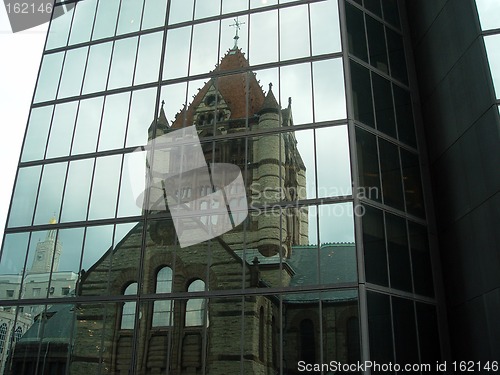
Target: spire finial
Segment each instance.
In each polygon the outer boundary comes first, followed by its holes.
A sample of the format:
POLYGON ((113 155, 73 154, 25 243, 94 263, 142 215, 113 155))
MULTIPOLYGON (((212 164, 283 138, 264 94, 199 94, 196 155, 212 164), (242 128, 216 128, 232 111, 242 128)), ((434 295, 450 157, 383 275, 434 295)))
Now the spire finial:
POLYGON ((273 85, 271 81, 269 84, 269 91, 272 91, 272 87, 273 85))
POLYGON ((236 31, 234 38, 233 38, 235 42, 234 45, 233 50, 237 49, 237 44, 239 38, 238 33, 238 32, 241 28, 240 26, 246 23, 244 22, 239 22, 238 18, 237 16, 234 20, 234 24, 228 25, 231 27, 235 27, 236 31))
POLYGON ((163 109, 165 102, 163 99, 161 102, 161 109, 163 109))

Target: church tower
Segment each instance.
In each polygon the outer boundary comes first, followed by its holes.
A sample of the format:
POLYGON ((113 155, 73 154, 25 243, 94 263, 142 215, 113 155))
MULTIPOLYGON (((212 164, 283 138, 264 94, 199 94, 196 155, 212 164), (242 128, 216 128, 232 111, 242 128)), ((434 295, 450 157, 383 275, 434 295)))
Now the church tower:
MULTIPOLYGON (((53 270, 54 272, 58 270, 59 262, 62 249, 61 243, 56 239, 57 231, 52 229, 47 232, 46 237, 44 241, 39 241, 36 246, 36 249, 31 268, 28 273, 30 274, 45 273, 49 273, 51 270, 53 261, 53 270)), ((52 224, 56 224, 56 219, 52 218, 49 223, 52 224)))

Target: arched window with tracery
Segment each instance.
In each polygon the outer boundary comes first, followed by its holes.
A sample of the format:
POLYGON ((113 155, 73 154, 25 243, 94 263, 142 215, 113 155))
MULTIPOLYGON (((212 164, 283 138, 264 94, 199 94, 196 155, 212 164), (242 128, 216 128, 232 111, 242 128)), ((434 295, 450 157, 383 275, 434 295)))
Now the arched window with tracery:
POLYGON ((3 352, 5 345, 7 334, 7 330, 8 328, 6 323, 2 323, 0 326, 0 353, 4 353, 3 352))
MULTIPOLYGON (((169 326, 173 326, 172 305, 172 300, 162 300, 154 301, 152 324, 153 327, 169 326)), ((171 293, 172 289, 172 284, 173 276, 172 269, 169 267, 162 267, 158 272, 156 276, 156 287, 155 289, 156 293, 171 293)))
MULTIPOLYGON (((134 329, 135 320, 136 302, 134 301, 127 301, 129 302, 124 302, 122 310, 121 322, 120 329, 134 329)), ((127 286, 127 287, 124 291, 123 295, 133 295, 137 294, 137 282, 133 282, 127 286)))
MULTIPOLYGON (((209 325, 208 324, 208 320, 206 316, 206 298, 192 298, 187 300, 186 304, 185 325, 186 327, 190 327, 201 326, 205 324, 209 325)), ((188 292, 196 292, 205 291, 205 282, 199 279, 198 279, 191 282, 188 287, 188 292)))
POLYGON ((23 334, 23 330, 21 326, 18 326, 15 331, 14 334, 14 342, 16 342, 20 340, 23 334))

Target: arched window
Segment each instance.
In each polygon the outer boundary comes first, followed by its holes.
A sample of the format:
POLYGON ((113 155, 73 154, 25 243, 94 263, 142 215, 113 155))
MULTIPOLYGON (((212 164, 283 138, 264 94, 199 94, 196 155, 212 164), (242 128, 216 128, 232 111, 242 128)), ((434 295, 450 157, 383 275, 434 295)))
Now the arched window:
POLYGON ((300 359, 308 363, 315 363, 316 358, 315 351, 315 337, 314 326, 313 322, 309 319, 303 319, 300 324, 300 359))
POLYGON ((2 323, 0 326, 0 353, 3 353, 4 348, 7 334, 7 328, 8 328, 6 323, 2 323))
MULTIPOLYGON (((203 325, 205 320, 206 320, 208 326, 208 319, 206 319, 206 302, 205 298, 193 298, 186 301, 185 327, 201 326, 203 325)), ((199 279, 198 279, 191 282, 188 287, 188 292, 194 292, 205 291, 205 282, 199 279)))
MULTIPOLYGON (((153 327, 166 326, 172 326, 172 318, 173 320, 172 311, 172 300, 158 300, 154 302, 152 324, 153 327)), ((171 293, 172 289, 172 269, 169 267, 162 267, 158 272, 156 278, 156 293, 171 293)))
POLYGON ((23 334, 23 330, 22 327, 18 326, 15 331, 14 334, 14 342, 16 342, 20 340, 23 334))
MULTIPOLYGON (((121 322, 120 329, 133 329, 134 327, 135 318, 136 302, 134 301, 130 301, 128 302, 124 302, 122 310, 121 322)), ((137 292, 137 283, 135 282, 128 285, 123 294, 126 295, 135 295, 137 292)))

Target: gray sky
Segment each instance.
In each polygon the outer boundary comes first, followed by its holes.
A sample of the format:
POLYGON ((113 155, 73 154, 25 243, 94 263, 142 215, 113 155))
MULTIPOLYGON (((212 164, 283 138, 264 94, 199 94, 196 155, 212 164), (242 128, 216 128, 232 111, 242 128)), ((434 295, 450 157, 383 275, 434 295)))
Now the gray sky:
POLYGON ((0 230, 3 238, 3 233, 11 195, 16 169, 20 154, 22 141, 34 88, 46 34, 47 24, 21 32, 13 34, 11 30, 5 7, 1 5, 0 10, 0 49, 2 53, 0 60, 0 99, 1 127, 3 134, 7 136, 3 141, 0 150, 0 173, 2 177, 0 185, 0 230))

